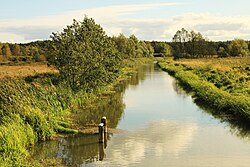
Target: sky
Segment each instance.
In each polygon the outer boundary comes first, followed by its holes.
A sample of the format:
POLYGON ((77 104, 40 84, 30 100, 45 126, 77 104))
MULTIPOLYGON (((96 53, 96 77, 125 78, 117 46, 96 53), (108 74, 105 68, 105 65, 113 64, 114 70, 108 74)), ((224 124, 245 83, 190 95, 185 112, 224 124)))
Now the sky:
POLYGON ((32 41, 50 39, 51 32, 60 32, 68 25, 72 24, 73 20, 82 21, 85 15, 91 18, 95 19, 96 23, 101 25, 109 36, 118 35, 122 33, 127 36, 134 34, 141 40, 171 41, 176 31, 182 28, 189 30, 193 30, 201 33, 210 40, 217 41, 223 41, 238 38, 250 40, 250 1, 248 0, 167 0, 105 0, 15 0, 0 0, 0 42, 25 43, 32 41))

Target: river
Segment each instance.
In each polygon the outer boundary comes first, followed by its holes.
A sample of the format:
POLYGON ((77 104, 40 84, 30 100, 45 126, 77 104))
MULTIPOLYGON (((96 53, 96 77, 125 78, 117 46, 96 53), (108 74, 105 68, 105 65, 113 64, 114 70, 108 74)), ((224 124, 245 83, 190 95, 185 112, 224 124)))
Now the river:
POLYGON ((228 116, 220 117, 213 115, 203 107, 197 106, 191 96, 186 94, 178 85, 175 80, 166 73, 161 71, 155 64, 141 66, 138 70, 138 73, 129 80, 121 82, 115 89, 116 93, 111 95, 91 109, 84 110, 84 117, 79 113, 79 121, 86 122, 94 122, 102 116, 106 116, 110 127, 115 128, 122 129, 124 133, 113 134, 109 134, 107 143, 103 144, 98 144, 98 135, 84 135, 71 137, 57 141, 52 141, 38 144, 31 152, 36 159, 55 158, 62 160, 65 165, 72 166, 101 166, 105 167, 114 166, 149 167, 153 166, 158 167, 164 166, 173 167, 211 167, 218 166, 222 167, 249 166, 250 162, 250 152, 249 125, 234 120, 226 121, 228 116))

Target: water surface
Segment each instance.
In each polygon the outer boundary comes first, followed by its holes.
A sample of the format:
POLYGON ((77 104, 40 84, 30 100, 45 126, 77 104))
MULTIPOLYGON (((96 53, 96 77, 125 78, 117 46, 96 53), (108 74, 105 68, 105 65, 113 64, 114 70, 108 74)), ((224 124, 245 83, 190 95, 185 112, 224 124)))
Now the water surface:
POLYGON ((166 73, 157 68, 154 64, 143 66, 139 68, 138 73, 129 80, 121 83, 115 88, 117 92, 96 105, 96 107, 84 110, 84 116, 79 116, 80 121, 85 122, 94 122, 99 121, 101 116, 107 116, 108 122, 111 127, 125 130, 127 132, 120 134, 109 134, 107 143, 103 144, 98 144, 98 135, 89 135, 79 136, 40 144, 32 151, 37 159, 42 159, 48 157, 52 157, 60 159, 68 166, 140 166, 154 166, 191 167, 197 166, 202 167, 211 167, 218 166, 222 167, 249 166, 250 162, 250 153, 249 126, 235 122, 231 123, 223 121, 223 118, 216 118, 209 113, 195 104, 192 98, 183 91, 178 85, 175 80, 166 73))

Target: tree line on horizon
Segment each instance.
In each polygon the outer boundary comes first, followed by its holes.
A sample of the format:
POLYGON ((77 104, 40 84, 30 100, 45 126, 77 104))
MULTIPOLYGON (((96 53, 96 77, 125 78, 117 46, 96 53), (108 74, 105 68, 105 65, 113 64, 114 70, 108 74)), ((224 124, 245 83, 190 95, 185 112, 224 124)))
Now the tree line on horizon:
MULTIPOLYGON (((192 58, 215 57, 225 57, 246 56, 250 55, 250 41, 246 41, 242 39, 235 39, 231 41, 210 41, 199 32, 192 31, 188 31, 183 28, 177 31, 173 37, 171 42, 150 41, 141 41, 134 35, 127 37, 125 35, 121 34, 117 36, 110 37, 115 44, 117 49, 123 58, 138 57, 149 57, 153 55, 157 57, 174 57, 175 59, 182 58, 192 58)), ((25 44, 0 43, 0 64, 17 63, 21 62, 25 63, 38 62, 44 62, 51 57, 50 56, 52 41, 50 40, 46 40, 42 41, 36 41, 25 44)))
POLYGON ((185 30, 187 29, 181 28, 183 29, 177 31, 173 37, 171 42, 162 42, 152 41, 151 43, 154 48, 155 54, 155 55, 166 56, 172 56, 176 59, 183 58, 193 58, 216 57, 230 57, 245 56, 249 56, 250 54, 250 41, 246 41, 242 39, 235 39, 231 41, 220 41, 216 42, 214 41, 210 41, 199 32, 196 32, 192 30, 190 31, 185 30))
POLYGON ((42 41, 38 41, 27 43, 28 44, 17 43, 11 44, 13 43, 1 43, 0 41, 0 63, 3 64, 15 63, 22 62, 26 63, 37 62, 45 62, 47 59, 48 54, 49 50, 48 49, 49 43, 52 41, 46 40, 42 41))

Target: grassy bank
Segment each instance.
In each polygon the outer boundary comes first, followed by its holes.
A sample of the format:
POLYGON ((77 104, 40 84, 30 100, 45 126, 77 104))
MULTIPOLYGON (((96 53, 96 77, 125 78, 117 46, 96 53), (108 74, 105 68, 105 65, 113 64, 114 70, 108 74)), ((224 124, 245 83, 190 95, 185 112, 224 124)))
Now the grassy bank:
POLYGON ((94 104, 96 100, 101 100, 102 95, 112 93, 112 87, 121 80, 130 76, 136 66, 148 62, 152 62, 152 59, 147 59, 131 59, 126 61, 119 78, 113 83, 104 87, 102 87, 90 93, 87 93, 83 91, 73 92, 69 86, 63 82, 61 82, 57 73, 48 73, 36 75, 30 75, 24 78, 4 78, 0 80, 0 166, 38 166, 43 164, 36 162, 31 163, 26 160, 29 156, 27 149, 31 146, 40 141, 50 140, 56 138, 60 134, 67 134, 78 133, 78 131, 74 129, 77 127, 77 122, 73 119, 75 114, 80 111, 79 109, 88 107, 94 104))
POLYGON ((172 61, 172 60, 160 62, 159 64, 163 70, 167 71, 170 74, 175 77, 186 90, 190 91, 194 98, 198 101, 215 109, 214 111, 219 113, 220 112, 233 114, 236 116, 240 116, 245 118, 250 119, 250 64, 249 57, 245 57, 243 58, 212 59, 202 59, 188 60, 172 61))

